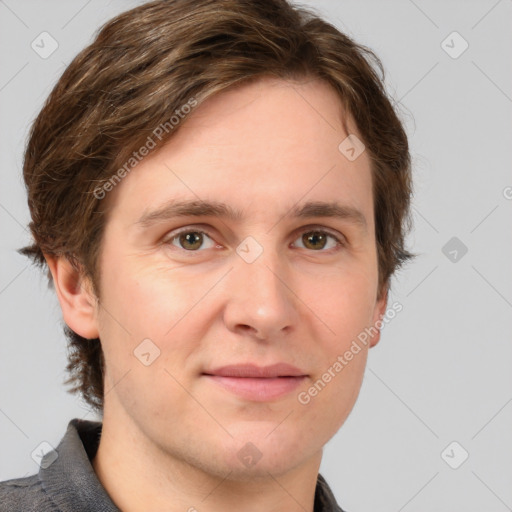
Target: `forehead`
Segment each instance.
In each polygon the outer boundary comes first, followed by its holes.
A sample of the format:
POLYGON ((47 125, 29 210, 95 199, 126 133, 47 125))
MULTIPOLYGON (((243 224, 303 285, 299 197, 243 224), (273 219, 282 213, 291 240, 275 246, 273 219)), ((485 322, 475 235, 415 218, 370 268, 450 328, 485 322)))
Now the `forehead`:
POLYGON ((357 128, 351 117, 344 111, 337 93, 329 84, 322 80, 312 78, 294 81, 265 77, 250 83, 230 88, 207 99, 188 116, 172 141, 173 150, 177 151, 182 144, 190 145, 191 138, 207 146, 209 151, 217 149, 225 158, 228 151, 235 155, 243 153, 262 158, 271 158, 270 150, 278 152, 287 150, 290 157, 298 158, 303 154, 311 155, 316 151, 338 151, 336 142, 339 138, 348 136, 347 131, 357 134, 357 128), (262 148, 261 143, 267 144, 262 148))
POLYGON ((338 202, 366 211, 367 217, 372 215, 370 160, 364 152, 354 161, 349 161, 340 150, 338 145, 350 134, 359 134, 352 119, 343 113, 342 105, 335 91, 325 82, 311 79, 299 82, 265 78, 253 83, 232 88, 209 98, 188 114, 179 130, 167 142, 141 161, 114 191, 113 198, 121 194, 123 203, 129 203, 133 214, 148 210, 148 206, 163 204, 174 198, 228 202, 239 211, 267 213, 273 205, 296 204, 301 200, 338 202))

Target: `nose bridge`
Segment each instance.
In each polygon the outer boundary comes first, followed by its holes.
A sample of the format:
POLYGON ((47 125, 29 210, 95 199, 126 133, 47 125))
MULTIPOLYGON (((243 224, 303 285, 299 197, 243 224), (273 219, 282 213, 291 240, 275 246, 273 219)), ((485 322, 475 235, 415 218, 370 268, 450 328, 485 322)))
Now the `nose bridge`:
POLYGON ((251 236, 249 236, 239 244, 236 251, 239 258, 236 267, 247 283, 249 283, 252 290, 251 296, 263 298, 267 296, 270 300, 276 293, 280 295, 285 293, 284 286, 279 278, 283 279, 285 277, 280 275, 284 273, 283 254, 279 251, 283 248, 277 247, 271 236, 260 236, 258 240, 251 236))
POLYGON ((268 237, 264 246, 252 237, 250 237, 241 243, 237 249, 237 253, 240 261, 237 261, 236 268, 252 291, 251 296, 270 297, 277 293, 282 294, 284 291, 282 282, 279 278, 283 279, 284 276, 280 276, 283 272, 283 266, 282 255, 276 247, 272 245, 270 237, 268 237))

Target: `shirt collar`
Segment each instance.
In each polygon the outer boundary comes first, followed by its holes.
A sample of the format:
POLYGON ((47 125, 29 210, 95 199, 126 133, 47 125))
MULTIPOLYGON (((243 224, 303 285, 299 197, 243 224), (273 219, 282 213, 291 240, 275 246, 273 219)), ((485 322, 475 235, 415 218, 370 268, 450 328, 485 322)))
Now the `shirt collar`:
POLYGON ((87 512, 91 510, 96 510, 100 512, 120 512, 109 496, 97 477, 90 460, 95 456, 99 443, 102 423, 74 418, 69 422, 66 433, 56 449, 57 455, 55 459, 55 450, 44 455, 39 472, 39 477, 48 496, 58 507, 60 512, 87 512))
MULTIPOLYGON (((48 496, 59 508, 61 512, 87 512, 93 509, 99 512, 120 512, 109 496, 97 477, 91 462, 97 451, 101 435, 102 423, 98 422, 74 418, 69 423, 65 434, 56 450, 45 454, 41 462, 39 473, 39 478, 48 496)), ((314 503, 314 512, 344 512, 337 504, 333 494, 324 478, 319 473, 316 487, 314 503)))

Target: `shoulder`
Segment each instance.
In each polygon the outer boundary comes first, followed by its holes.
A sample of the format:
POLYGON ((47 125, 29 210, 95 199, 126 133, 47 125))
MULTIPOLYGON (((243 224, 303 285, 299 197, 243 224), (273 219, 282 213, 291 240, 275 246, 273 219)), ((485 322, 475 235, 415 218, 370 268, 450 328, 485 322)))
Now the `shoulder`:
POLYGON ((59 509, 53 504, 46 494, 36 473, 30 476, 21 478, 16 478, 0 482, 0 512, 58 512, 59 509))
POLYGON ((324 477, 320 474, 318 474, 314 505, 314 512, 346 512, 339 506, 333 493, 330 487, 324 477))

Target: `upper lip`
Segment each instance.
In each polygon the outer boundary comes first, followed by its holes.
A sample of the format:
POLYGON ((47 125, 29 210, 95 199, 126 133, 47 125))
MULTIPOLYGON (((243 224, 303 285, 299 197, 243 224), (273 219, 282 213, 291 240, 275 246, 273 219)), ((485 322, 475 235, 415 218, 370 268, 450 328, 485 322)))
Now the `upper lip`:
POLYGON ((278 363, 271 365, 262 367, 252 364, 226 365, 203 373, 207 375, 213 375, 225 377, 268 378, 283 377, 293 377, 306 376, 307 374, 296 367, 286 363, 278 363))

